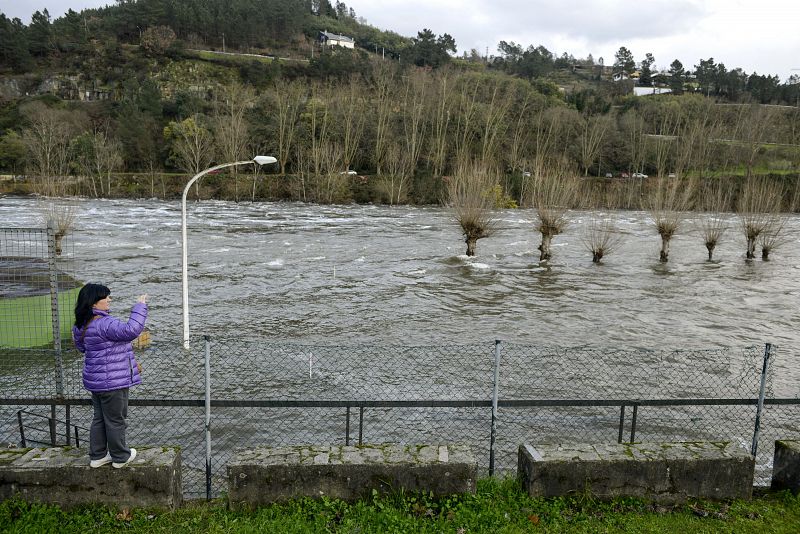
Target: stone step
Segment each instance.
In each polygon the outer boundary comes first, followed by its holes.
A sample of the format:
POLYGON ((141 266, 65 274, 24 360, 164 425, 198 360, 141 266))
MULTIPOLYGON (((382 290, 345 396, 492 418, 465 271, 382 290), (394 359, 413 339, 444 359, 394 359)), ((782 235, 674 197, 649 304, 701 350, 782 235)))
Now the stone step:
POLYGON ((105 504, 121 509, 130 507, 177 509, 182 503, 180 449, 165 447, 137 448, 137 457, 124 468, 114 469, 110 463, 98 468, 90 468, 88 450, 71 447, 55 447, 53 448, 0 449, 0 501, 16 495, 26 501, 56 504, 64 508, 88 504, 105 504))
POLYGON ((229 500, 233 507, 252 506, 285 501, 300 496, 338 498, 350 501, 371 496, 374 489, 383 494, 398 491, 432 492, 435 496, 462 493, 474 493, 477 474, 477 463, 470 448, 464 445, 395 445, 383 444, 358 446, 323 446, 259 447, 237 451, 228 464, 229 500))
POLYGON ((549 497, 587 493, 602 500, 621 496, 641 497, 663 503, 681 502, 690 497, 717 499, 739 499, 751 497, 753 488, 754 460, 749 452, 728 442, 682 442, 678 443, 588 444, 563 444, 521 445, 519 449, 519 477, 525 490, 532 496, 549 497))

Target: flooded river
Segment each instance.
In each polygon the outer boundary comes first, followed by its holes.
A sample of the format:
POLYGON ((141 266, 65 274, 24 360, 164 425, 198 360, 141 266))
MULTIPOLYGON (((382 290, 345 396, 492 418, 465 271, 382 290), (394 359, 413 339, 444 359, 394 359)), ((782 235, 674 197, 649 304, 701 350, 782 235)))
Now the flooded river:
MULTIPOLYGON (((531 346, 588 347, 581 368, 556 363, 542 378, 544 396, 591 397, 615 396, 616 379, 640 384, 621 396, 755 396, 760 349, 747 352, 748 382, 729 384, 733 392, 697 389, 697 385, 723 384, 738 362, 706 362, 710 379, 687 380, 690 391, 680 393, 681 380, 664 381, 653 375, 632 376, 612 352, 622 349, 700 349, 776 345, 770 396, 800 397, 800 297, 800 216, 788 217, 784 242, 768 262, 744 260, 745 243, 734 214, 727 218, 729 226, 710 263, 691 214, 672 243, 669 264, 658 263, 660 240, 646 212, 610 212, 622 235, 621 245, 596 266, 581 241, 591 213, 572 211, 568 231, 555 239, 553 260, 539 263, 533 210, 500 211, 497 235, 478 242, 477 256, 468 259, 457 224, 448 210, 438 207, 330 206, 291 203, 240 203, 206 201, 189 205, 189 269, 191 334, 282 344, 445 347, 443 351, 354 352, 336 368, 336 354, 322 353, 321 365, 298 348, 283 361, 229 362, 223 350, 213 388, 219 398, 269 398, 274 394, 296 398, 381 398, 397 384, 399 398, 468 397, 467 389, 491 380, 491 351, 484 351, 481 360, 466 362, 452 346, 474 344, 490 347, 495 339, 531 346), (433 354, 441 368, 423 377, 429 357, 404 368, 401 362, 380 361, 381 353, 412 358, 433 354), (451 365, 448 378, 466 374, 465 369, 481 369, 450 384, 441 373, 451 365), (360 383, 379 384, 378 390, 352 388, 360 383), (572 394, 557 384, 581 385, 572 394)), ((79 279, 110 285, 114 298, 113 313, 124 317, 140 292, 150 294, 150 326, 156 347, 175 357, 145 357, 148 381, 136 391, 138 396, 202 396, 202 362, 169 351, 181 341, 181 204, 151 200, 75 200, 76 218, 68 267, 79 279)), ((220 457, 246 442, 332 442, 341 438, 341 413, 314 420, 312 435, 308 433, 309 412, 292 418, 278 412, 215 414, 220 457)), ((583 413, 576 407, 544 418, 504 411, 505 443, 500 462, 513 468, 515 445, 532 430, 566 440, 586 439, 587 431, 616 437, 617 407, 583 413)), ((713 428, 713 437, 751 433, 753 409, 742 409, 693 412, 689 435, 684 412, 653 414, 648 435, 642 422, 643 439, 706 439, 703 428, 713 428), (736 429, 720 435, 721 421, 736 429)), ((370 417, 368 440, 405 441, 420 427, 452 428, 453 439, 483 440, 485 420, 450 414, 431 416, 424 412, 394 419, 382 411, 370 417)), ((202 424, 181 411, 157 417, 143 408, 134 411, 139 441, 161 443, 178 428, 172 441, 186 446, 187 464, 202 473, 202 424), (153 427, 160 420, 170 428, 153 427)), ((39 206, 33 198, 0 198, 0 227, 42 226, 39 206)), ((681 369, 688 378, 701 367, 678 354, 656 369, 681 369)), ((538 394, 531 389, 547 362, 541 359, 520 382, 523 398, 538 394)), ((7 393, 30 392, 30 374, 5 377, 7 393)), ((785 425, 767 423, 776 436, 796 434, 796 419, 788 414, 785 425)), ((69 361, 70 390, 80 393, 80 360, 69 361)), ((504 395, 513 390, 514 373, 504 376, 504 395)), ((13 413, 8 412, 8 440, 13 439, 13 413)), ((528 352, 519 352, 516 361, 524 363, 528 352)), ((48 366, 37 372, 49 381, 48 366)), ((488 399, 489 388, 476 397, 488 399)))
MULTIPOLYGON (((367 343, 416 345, 483 342, 498 339, 522 343, 564 346, 585 345, 619 348, 706 348, 775 343, 783 359, 796 358, 800 339, 800 217, 791 217, 786 226, 786 240, 769 261, 744 261, 745 242, 734 215, 711 263, 690 216, 672 243, 669 264, 658 263, 659 238, 646 212, 612 212, 624 240, 600 265, 594 265, 581 240, 590 213, 572 211, 568 231, 555 239, 553 260, 539 263, 533 210, 500 211, 497 236, 478 241, 477 256, 468 259, 458 227, 447 209, 436 207, 328 206, 293 203, 241 203, 206 201, 189 203, 189 268, 192 335, 205 333, 248 338, 336 344, 367 343)), ((151 200, 75 200, 74 269, 79 279, 105 283, 113 289, 116 314, 122 314, 140 292, 151 295, 151 327, 157 340, 181 339, 180 203, 151 200)), ((41 218, 34 198, 0 198, 0 226, 39 226, 41 218)))

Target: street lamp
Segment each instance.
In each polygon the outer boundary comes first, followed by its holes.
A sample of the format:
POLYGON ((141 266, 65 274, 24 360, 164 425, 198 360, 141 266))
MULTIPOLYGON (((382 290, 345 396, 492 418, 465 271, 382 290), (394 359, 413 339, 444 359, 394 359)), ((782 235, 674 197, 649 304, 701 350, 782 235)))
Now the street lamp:
POLYGON ((182 198, 182 296, 183 318, 183 343, 184 349, 189 350, 189 325, 188 302, 188 274, 187 261, 188 251, 187 228, 186 202, 188 192, 192 184, 202 177, 207 174, 224 168, 241 165, 254 164, 263 165, 277 162, 276 158, 269 156, 263 156, 259 155, 250 160, 221 164, 204 170, 195 175, 186 185, 183 191, 182 198))

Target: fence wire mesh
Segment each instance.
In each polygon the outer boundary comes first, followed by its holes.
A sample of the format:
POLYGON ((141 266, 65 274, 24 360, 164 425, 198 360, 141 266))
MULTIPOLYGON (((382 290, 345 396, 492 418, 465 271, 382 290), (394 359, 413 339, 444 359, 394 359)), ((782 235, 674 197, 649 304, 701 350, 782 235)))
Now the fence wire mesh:
MULTIPOLYGON (((507 343, 457 346, 320 346, 246 342, 216 338, 208 343, 211 378, 211 495, 226 491, 226 463, 236 449, 264 445, 408 443, 463 443, 471 445, 484 475, 489 472, 492 456, 496 473, 513 474, 519 443, 727 440, 751 448, 763 357, 762 349, 695 351, 600 350, 583 348, 545 348, 507 343), (498 404, 494 450, 492 455, 492 399, 495 386, 495 361, 499 361, 498 404)), ((191 350, 161 344, 136 354, 144 366, 144 384, 132 389, 128 439, 133 446, 181 446, 185 493, 189 498, 206 495, 205 374, 204 340, 194 339, 191 350)), ((52 442, 65 444, 69 422, 70 443, 84 446, 91 415, 87 392, 82 388, 80 354, 64 351, 64 398, 54 394, 52 350, 31 358, 25 371, 0 376, 0 441, 19 446, 23 433, 27 445, 52 442)), ((761 420, 757 483, 769 483, 773 439, 800 438, 800 404, 776 404, 768 397, 761 420)))
MULTIPOLYGON (((143 366, 144 383, 132 390, 127 441, 134 446, 181 446, 184 493, 191 498, 206 495, 206 347, 211 371, 211 493, 215 496, 226 489, 225 465, 235 449, 263 445, 410 443, 462 443, 471 445, 483 472, 514 473, 519 443, 727 440, 750 450, 753 439, 765 348, 698 350, 668 350, 573 348, 489 343, 453 346, 327 346, 220 339, 205 341, 193 338, 190 350, 162 343, 136 353, 143 366)), ((69 334, 79 282, 74 278, 74 251, 69 235, 57 239, 53 229, 0 229, 0 441, 12 445, 86 444, 92 409, 81 379, 82 356, 73 349, 69 334)), ((766 404, 760 414, 756 482, 769 483, 774 439, 800 439, 800 389, 782 384, 782 399, 775 399, 771 370, 765 383, 766 404)))

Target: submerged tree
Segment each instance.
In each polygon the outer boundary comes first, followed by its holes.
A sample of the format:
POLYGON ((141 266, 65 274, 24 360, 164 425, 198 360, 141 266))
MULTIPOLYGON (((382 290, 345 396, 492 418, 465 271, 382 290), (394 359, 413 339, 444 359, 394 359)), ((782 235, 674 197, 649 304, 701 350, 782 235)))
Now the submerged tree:
POLYGON ((76 215, 76 211, 73 205, 52 201, 46 201, 41 208, 42 217, 46 226, 54 230, 55 250, 56 255, 62 255, 62 242, 67 233, 73 228, 76 215))
POLYGON ((692 183, 676 179, 658 178, 653 185, 645 201, 662 242, 659 261, 665 263, 669 260, 669 247, 671 240, 678 231, 682 220, 690 206, 694 188, 692 183))
POLYGON ((449 205, 453 211, 456 220, 461 227, 467 248, 466 256, 474 256, 477 240, 491 236, 495 230, 493 211, 495 204, 493 189, 498 182, 497 172, 484 162, 462 162, 458 166, 454 175, 448 178, 447 189, 449 205))
POLYGON ((615 223, 612 219, 596 216, 592 216, 587 225, 582 237, 582 241, 586 249, 592 253, 592 259, 593 263, 600 263, 602 258, 614 250, 622 240, 615 223))
POLYGON ((553 170, 535 180, 533 184, 533 204, 537 212, 536 230, 541 233, 541 243, 538 248, 540 252, 540 261, 548 260, 552 257, 551 248, 552 239, 564 231, 568 222, 566 214, 577 193, 577 183, 573 177, 567 175, 563 166, 555 166, 553 170))
MULTIPOLYGON (((746 259, 755 259, 755 247, 760 236, 767 234, 773 234, 769 241, 774 245, 777 241, 777 237, 780 231, 778 214, 782 198, 782 188, 780 184, 764 179, 750 177, 746 180, 738 202, 738 213, 742 229, 747 241, 746 259)), ((768 247, 766 253, 767 257, 772 247, 768 247)), ((762 258, 764 253, 762 247, 762 258)))
POLYGON ((701 214, 697 226, 708 252, 708 260, 712 261, 714 250, 722 236, 727 229, 727 223, 721 214, 728 208, 730 201, 730 191, 718 180, 705 184, 701 192, 700 199, 700 207, 705 213, 701 214))

